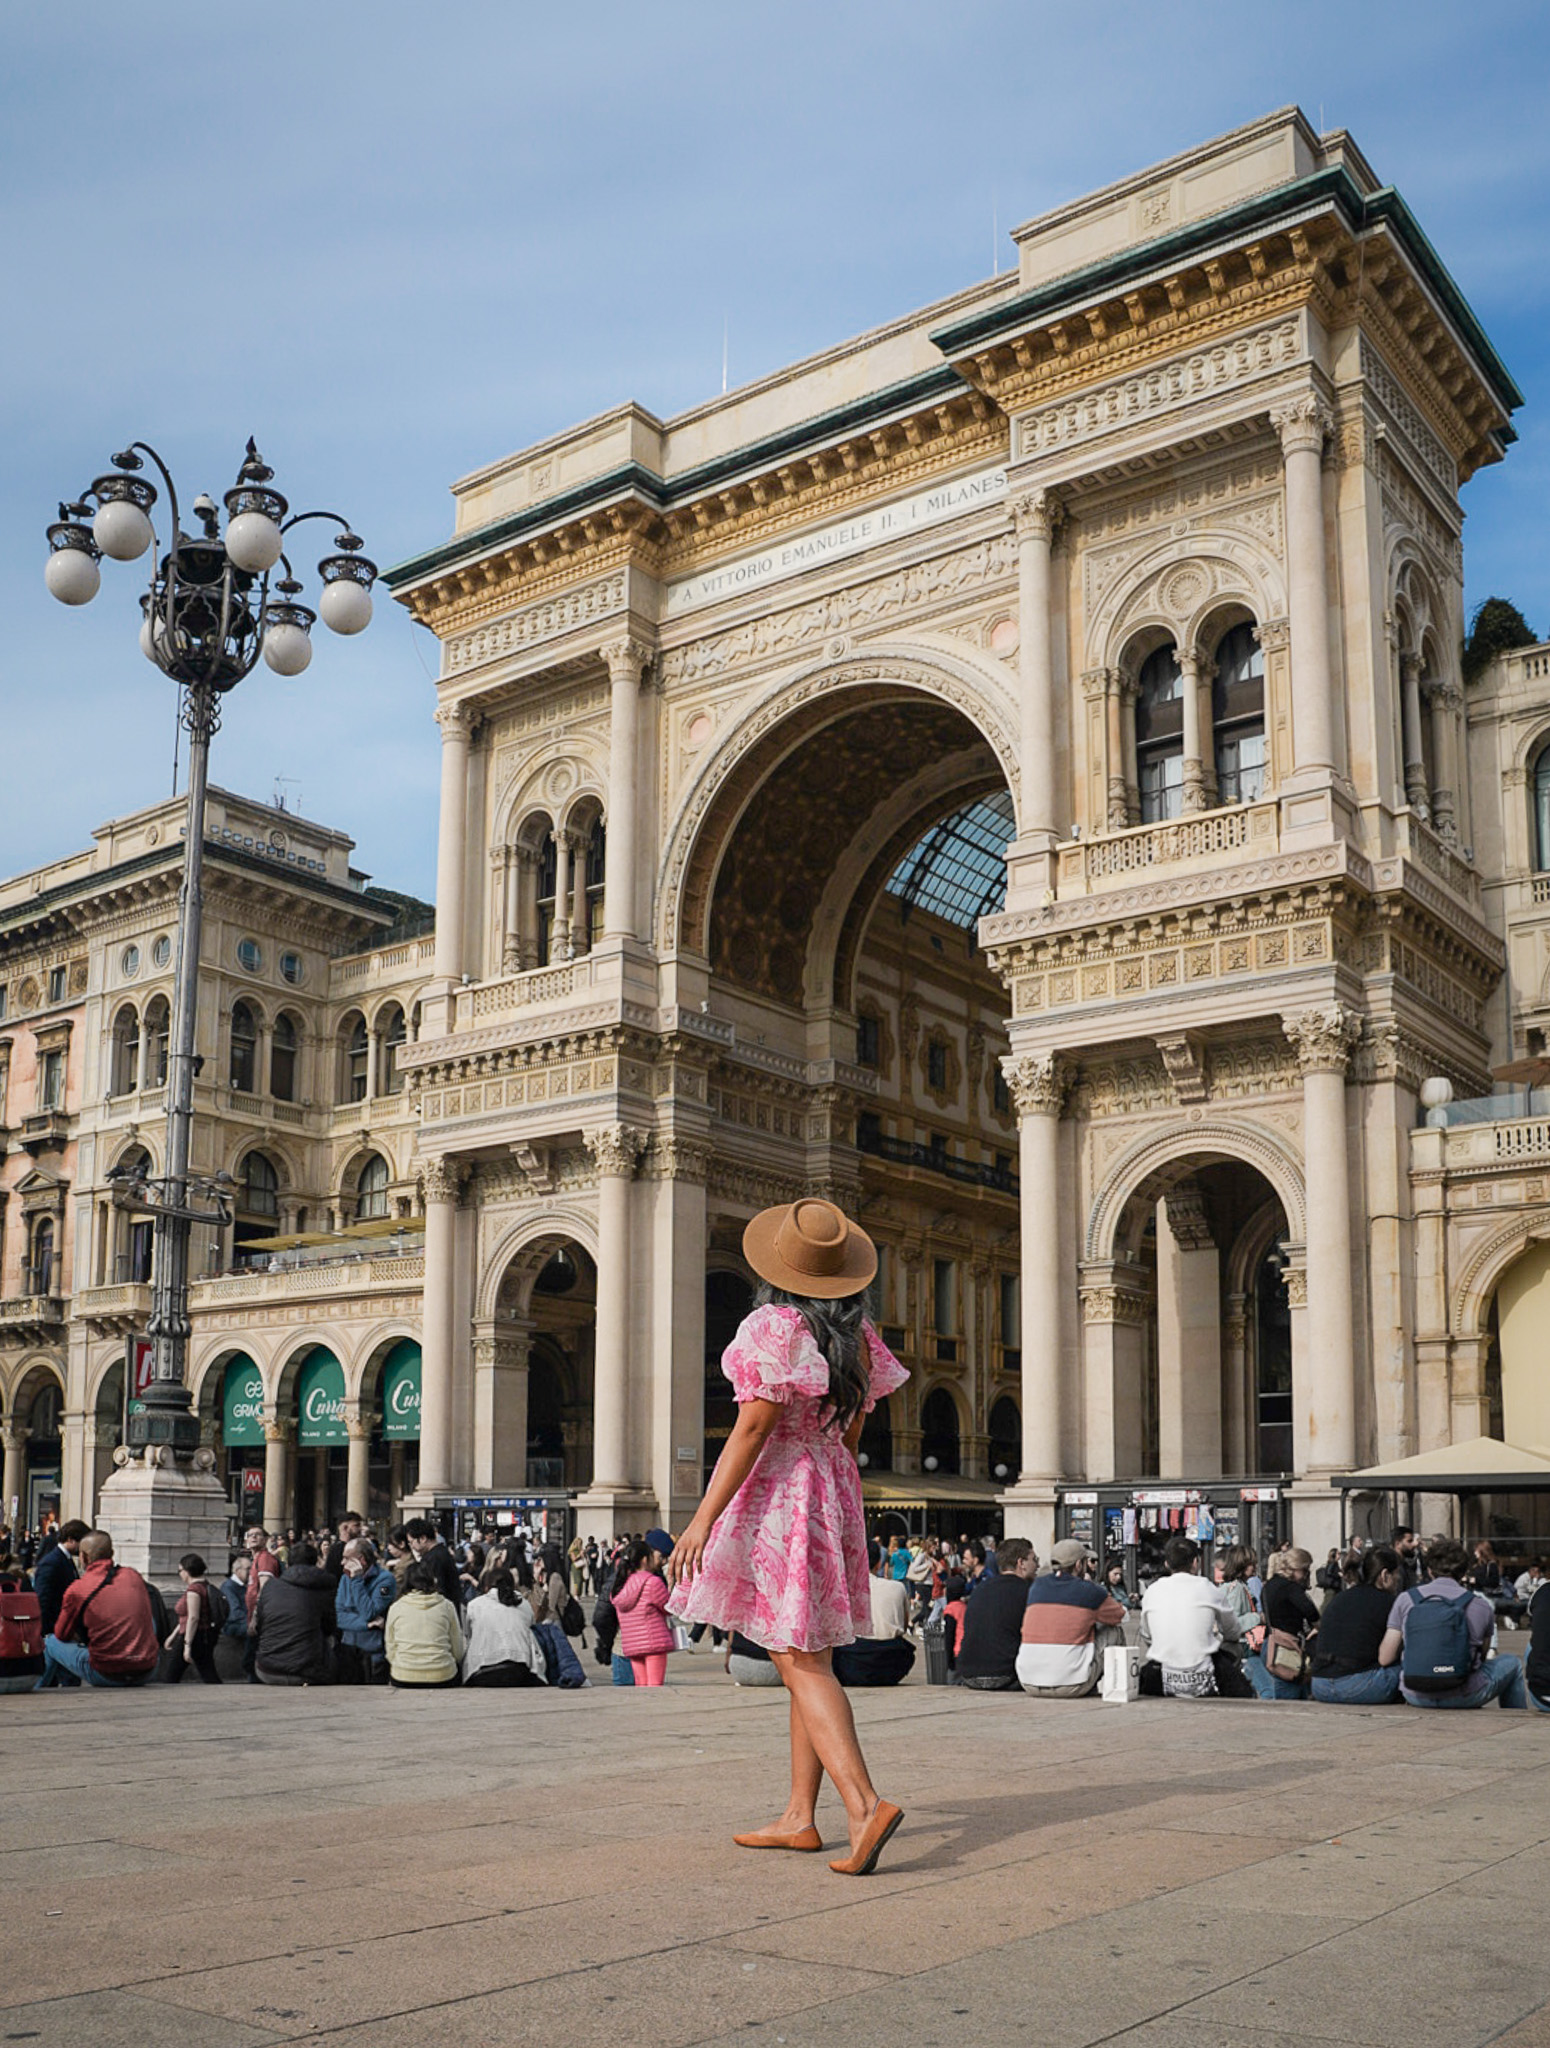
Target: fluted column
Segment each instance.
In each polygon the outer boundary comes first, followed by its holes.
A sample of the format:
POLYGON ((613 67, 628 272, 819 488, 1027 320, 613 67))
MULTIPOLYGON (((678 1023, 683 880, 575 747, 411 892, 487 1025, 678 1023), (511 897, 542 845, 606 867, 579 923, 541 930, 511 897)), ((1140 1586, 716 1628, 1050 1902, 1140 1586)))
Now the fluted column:
POLYGON ((640 682, 650 652, 641 642, 625 638, 610 643, 602 649, 610 680, 610 759, 606 837, 604 927, 606 937, 636 937, 638 857, 637 790, 640 770, 638 745, 640 682))
POLYGON ((295 1429, 294 1417, 281 1415, 267 1408, 263 1420, 265 1446, 264 1518, 270 1532, 282 1532, 289 1520, 291 1487, 290 1482, 291 1447, 295 1429))
POLYGON ((1199 812, 1207 807, 1202 752, 1200 705, 1200 664, 1198 654, 1192 649, 1180 648, 1176 656, 1180 670, 1183 732, 1182 809, 1185 813, 1199 812))
POLYGON ((1407 802, 1424 822, 1430 820, 1431 808, 1426 776, 1420 688, 1420 657, 1411 653, 1402 653, 1399 658, 1400 667, 1405 796, 1407 802))
POLYGON ((1355 1457, 1355 1367, 1350 1200, 1345 1093, 1346 1069, 1361 1028, 1358 1016, 1336 1002, 1282 1018, 1283 1029, 1294 1047, 1303 1076, 1305 1180, 1307 1219, 1307 1369, 1300 1396, 1306 1403, 1305 1426, 1309 1466, 1320 1471, 1350 1470, 1355 1457))
POLYGON ((1322 476, 1322 451, 1333 422, 1326 407, 1311 391, 1271 413, 1271 422, 1281 438, 1285 469, 1286 540, 1291 641, 1294 772, 1333 770, 1338 766, 1334 694, 1329 653, 1329 626, 1322 476))
POLYGON ((1011 508, 1018 546, 1019 586, 1019 692, 1022 782, 1021 839, 1042 840, 1046 851, 1057 837, 1056 728, 1051 613, 1051 550, 1059 512, 1058 501, 1048 492, 1040 488, 1017 497, 1011 508))
POLYGON ((1431 717, 1434 784, 1431 805, 1432 824, 1439 836, 1450 841, 1457 838, 1457 774, 1456 713, 1463 696, 1456 686, 1440 680, 1432 680, 1421 686, 1431 717))
POLYGON ((435 714, 442 736, 442 752, 437 862, 434 972, 437 979, 452 982, 460 980, 464 966, 465 877, 469 755, 475 720, 466 706, 450 702, 442 705, 435 714))
POLYGON ((457 1209, 465 1172, 458 1161, 444 1157, 427 1160, 421 1168, 425 1221, 422 1339, 422 1404, 418 1492, 423 1495, 450 1491, 452 1476, 452 1407, 456 1325, 455 1246, 457 1209))
POLYGON ((369 1516, 369 1465, 372 1418, 369 1412, 361 1410, 346 1416, 347 1444, 347 1506, 358 1511, 364 1517, 369 1516))
POLYGON ((551 950, 551 963, 569 960, 573 954, 571 923, 571 859, 577 836, 567 828, 557 828, 553 834, 556 851, 556 881, 551 950))
POLYGON ((26 1446, 30 1433, 26 1428, 8 1421, 0 1424, 0 1447, 3 1451, 3 1479, 0 1484, 0 1519, 12 1526, 13 1536, 20 1523, 26 1520, 25 1480, 26 1462, 26 1446))
POLYGON ((627 1490, 632 1482, 629 1453, 629 1398, 630 1220, 631 1186, 645 1142, 645 1133, 621 1123, 596 1129, 585 1137, 598 1171, 598 1241, 594 1387, 594 1455, 592 1493, 627 1490))
POLYGON ((1060 1119, 1069 1077, 1058 1053, 1007 1056, 1001 1063, 1019 1118, 1022 1347, 1022 1468, 1019 1485, 1054 1483, 1063 1473, 1062 1304, 1059 1219, 1061 1206, 1058 1161, 1060 1119))

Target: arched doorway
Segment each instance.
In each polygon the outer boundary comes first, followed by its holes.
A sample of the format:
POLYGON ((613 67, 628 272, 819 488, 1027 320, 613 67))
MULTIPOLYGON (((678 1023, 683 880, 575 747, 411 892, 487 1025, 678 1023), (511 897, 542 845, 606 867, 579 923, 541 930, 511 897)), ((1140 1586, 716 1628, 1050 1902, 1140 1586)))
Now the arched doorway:
POLYGON ((556 1493, 586 1487, 592 1471, 592 1405, 597 1293, 597 1271, 590 1253, 573 1238, 555 1233, 528 1242, 510 1259, 497 1292, 487 1354, 484 1407, 489 1417, 478 1428, 486 1441, 490 1484, 499 1490, 556 1493))
POLYGON ((730 1384, 721 1368, 722 1356, 754 1300, 754 1285, 743 1273, 732 1270, 712 1270, 705 1278, 704 1422, 702 1459, 706 1484, 736 1419, 736 1405, 730 1384))
POLYGON ((1020 1411, 1016 1402, 1010 1396, 1002 1395, 992 1405, 988 1418, 989 1456, 991 1478, 1004 1485, 1014 1484, 1020 1473, 1022 1436, 1020 1411))
POLYGON ((937 1386, 927 1395, 921 1407, 922 1467, 927 1474, 957 1475, 961 1469, 960 1431, 958 1410, 951 1394, 943 1387, 937 1386))

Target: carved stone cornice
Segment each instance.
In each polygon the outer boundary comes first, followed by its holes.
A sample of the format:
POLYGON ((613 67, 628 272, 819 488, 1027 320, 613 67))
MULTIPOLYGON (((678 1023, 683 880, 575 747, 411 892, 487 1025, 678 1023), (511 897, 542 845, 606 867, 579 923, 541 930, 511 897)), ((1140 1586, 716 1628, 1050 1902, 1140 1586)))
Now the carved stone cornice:
POLYGON ((1254 628, 1254 637, 1265 653, 1282 652, 1290 648, 1290 620, 1284 617, 1262 622, 1254 628))
POLYGON ((1338 1002, 1282 1016, 1282 1027, 1293 1048, 1303 1074, 1323 1072, 1345 1074, 1353 1050, 1361 1035, 1362 1020, 1358 1014, 1338 1002))
POLYGON ((594 1159, 600 1177, 632 1179, 647 1143, 648 1133, 623 1123, 600 1126, 584 1134, 584 1143, 594 1159))
POLYGON ((654 1135, 641 1170, 643 1179, 672 1180, 702 1185, 707 1181, 713 1149, 710 1144, 677 1136, 663 1138, 654 1135))
POLYGON ((1270 424, 1280 438, 1284 454, 1289 455, 1301 452, 1322 453, 1326 441, 1333 431, 1334 421, 1329 407, 1316 393, 1309 391, 1274 407, 1269 414, 1270 424))
POLYGON ((1000 1064, 1019 1116, 1036 1115, 1060 1116, 1071 1082, 1071 1070, 1058 1051, 1035 1054, 1011 1054, 1002 1057, 1000 1064))
POLYGON ((1206 1209, 1204 1195, 1198 1183, 1188 1180, 1167 1191, 1164 1198, 1169 1228, 1181 1251, 1192 1252, 1215 1248, 1214 1232, 1206 1209))
POLYGON ((1082 1320, 1088 1324, 1116 1324, 1134 1327, 1147 1325, 1152 1311, 1152 1298, 1141 1290, 1108 1284, 1083 1285, 1080 1290, 1082 1320))
POLYGON ((442 643, 443 671, 453 675, 503 655, 556 639, 624 608, 626 574, 622 568, 495 619, 473 630, 453 636, 442 643))
POLYGON ((1155 1042, 1177 1099, 1182 1104, 1198 1103, 1207 1100, 1208 1090, 1201 1045, 1195 1033, 1181 1032, 1157 1037, 1155 1042))

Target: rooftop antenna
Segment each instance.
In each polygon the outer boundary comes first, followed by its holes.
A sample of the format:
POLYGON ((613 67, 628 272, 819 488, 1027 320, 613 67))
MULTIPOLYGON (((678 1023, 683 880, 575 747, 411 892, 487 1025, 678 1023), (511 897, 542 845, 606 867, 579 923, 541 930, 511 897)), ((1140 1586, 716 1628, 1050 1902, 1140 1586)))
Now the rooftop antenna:
POLYGON ((298 779, 276 774, 274 781, 274 789, 271 806, 280 813, 300 814, 300 784, 298 779), (288 788, 295 789, 297 793, 294 799, 288 800, 286 794, 288 788))
POLYGON ((726 395, 728 387, 729 351, 729 316, 724 315, 723 348, 722 378, 721 387, 722 395, 726 395))

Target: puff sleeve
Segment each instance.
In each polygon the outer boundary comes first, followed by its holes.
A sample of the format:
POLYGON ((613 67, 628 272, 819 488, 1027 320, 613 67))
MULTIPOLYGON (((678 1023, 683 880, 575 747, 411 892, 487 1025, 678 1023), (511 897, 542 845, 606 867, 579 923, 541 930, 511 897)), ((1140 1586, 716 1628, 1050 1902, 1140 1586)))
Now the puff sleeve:
POLYGON ((879 1401, 906 1383, 909 1377, 908 1372, 891 1352, 871 1324, 866 1322, 863 1327, 868 1350, 869 1370, 869 1388, 863 1411, 869 1414, 879 1401))
POLYGON ((828 1392, 829 1369, 798 1310, 770 1303, 746 1316, 722 1357, 722 1371, 731 1384, 736 1402, 762 1400, 785 1404, 800 1398, 820 1398, 828 1392))

